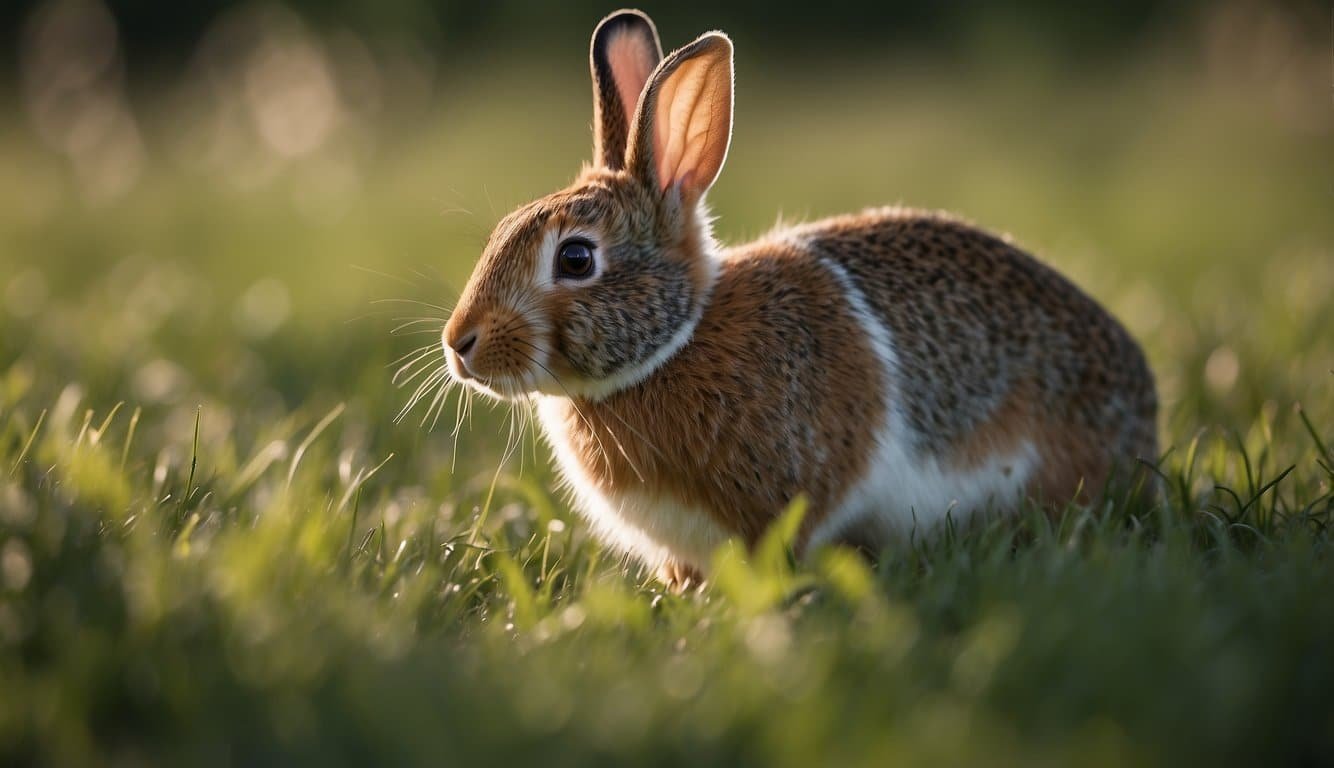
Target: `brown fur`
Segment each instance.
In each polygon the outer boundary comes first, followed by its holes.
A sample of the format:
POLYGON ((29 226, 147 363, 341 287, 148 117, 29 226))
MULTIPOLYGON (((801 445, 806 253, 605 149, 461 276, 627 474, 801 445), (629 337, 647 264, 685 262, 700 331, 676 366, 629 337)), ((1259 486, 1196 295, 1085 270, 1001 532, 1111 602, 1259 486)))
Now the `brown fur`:
POLYGON ((1018 385, 961 444, 949 451, 949 464, 960 469, 972 469, 982 466, 996 455, 1011 455, 1027 441, 1037 445, 1039 461, 1036 473, 1029 481, 1027 495, 1032 499, 1056 508, 1068 502, 1088 503, 1109 479, 1110 467, 1103 450, 1106 439, 1114 439, 1114 435, 1095 436, 1073 433, 1068 426, 1054 421, 1044 412, 1043 404, 1035 395, 1037 388, 1029 384, 1018 385))
POLYGON ((712 299, 689 344, 644 382, 596 402, 577 398, 568 415, 568 429, 582 463, 604 491, 638 486, 707 511, 727 530, 753 543, 781 510, 801 492, 809 496, 808 528, 820 522, 843 490, 864 471, 872 447, 873 427, 883 414, 881 380, 872 350, 850 315, 839 286, 827 274, 811 271, 804 253, 769 244, 736 254, 724 262, 712 299))

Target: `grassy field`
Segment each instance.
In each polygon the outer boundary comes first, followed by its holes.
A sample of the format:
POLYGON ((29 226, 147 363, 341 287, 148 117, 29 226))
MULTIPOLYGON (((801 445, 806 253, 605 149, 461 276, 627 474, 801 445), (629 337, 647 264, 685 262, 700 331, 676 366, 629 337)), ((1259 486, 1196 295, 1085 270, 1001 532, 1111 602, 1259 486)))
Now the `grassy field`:
POLYGON ((412 389, 393 385, 394 360, 434 338, 492 223, 512 206, 564 183, 587 153, 587 89, 580 50, 552 66, 455 72, 425 109, 362 115, 349 100, 309 150, 275 122, 234 120, 226 84, 136 99, 132 127, 92 145, 44 141, 42 118, 6 108, 0 137, 0 763, 439 763, 885 765, 1313 764, 1334 762, 1334 569, 1330 556, 1334 471, 1334 156, 1326 89, 1302 99, 1192 55, 1146 55, 1140 65, 1074 74, 1038 60, 945 69, 891 62, 845 74, 772 71, 741 57, 734 150, 713 199, 725 240, 755 236, 774 222, 891 202, 947 208, 1018 239, 1103 300, 1146 346, 1160 384, 1167 504, 1073 510, 1056 525, 1037 514, 976 524, 889 554, 875 571, 842 553, 794 570, 781 529, 755 553, 720 552, 711 589, 684 597, 662 595, 645 575, 597 547, 553 487, 544 447, 504 409, 477 408, 453 436, 458 404, 450 398, 434 431, 423 407, 395 422, 412 389))

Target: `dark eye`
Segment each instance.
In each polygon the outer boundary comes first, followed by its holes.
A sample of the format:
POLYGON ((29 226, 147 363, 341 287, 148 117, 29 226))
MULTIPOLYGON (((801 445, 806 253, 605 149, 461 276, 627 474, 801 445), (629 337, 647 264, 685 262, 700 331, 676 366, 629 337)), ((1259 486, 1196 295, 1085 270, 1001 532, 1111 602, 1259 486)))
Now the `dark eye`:
POLYGON ((592 276, 594 263, 593 249, 589 243, 581 241, 570 241, 562 244, 558 250, 557 259, 557 273, 558 277, 581 279, 592 276))

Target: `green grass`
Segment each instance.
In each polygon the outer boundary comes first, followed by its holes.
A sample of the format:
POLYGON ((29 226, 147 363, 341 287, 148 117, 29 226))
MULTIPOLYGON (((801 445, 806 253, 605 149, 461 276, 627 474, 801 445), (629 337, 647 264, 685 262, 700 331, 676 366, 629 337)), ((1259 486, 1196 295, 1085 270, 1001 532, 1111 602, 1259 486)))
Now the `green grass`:
POLYGON ((0 130, 0 477, 0 763, 265 763, 822 764, 1315 764, 1334 760, 1334 495, 1334 221, 1329 214, 1329 131, 1288 121, 1259 84, 1223 83, 1186 58, 1094 75, 1020 70, 923 78, 893 64, 856 76, 756 76, 741 59, 736 145, 713 199, 724 238, 753 236, 775 220, 896 201, 954 209, 993 229, 1009 231, 1103 300, 1145 344, 1161 384, 1168 503, 1150 508, 1114 502, 1051 522, 1039 513, 977 523, 890 553, 876 570, 842 553, 794 570, 780 531, 755 553, 721 552, 710 590, 684 597, 662 595, 646 576, 598 547, 556 492, 543 449, 529 434, 505 465, 509 412, 479 408, 453 439, 454 400, 434 433, 420 426, 421 409, 394 423, 409 393, 390 385, 391 362, 432 335, 390 334, 401 318, 436 316, 453 300, 492 221, 512 205, 562 184, 587 152, 586 83, 503 69, 476 86, 448 85, 435 112, 379 119, 258 181, 243 179, 241 159, 213 165, 189 131, 195 111, 166 100, 142 108, 143 174, 123 196, 101 201, 17 119, 0 130))

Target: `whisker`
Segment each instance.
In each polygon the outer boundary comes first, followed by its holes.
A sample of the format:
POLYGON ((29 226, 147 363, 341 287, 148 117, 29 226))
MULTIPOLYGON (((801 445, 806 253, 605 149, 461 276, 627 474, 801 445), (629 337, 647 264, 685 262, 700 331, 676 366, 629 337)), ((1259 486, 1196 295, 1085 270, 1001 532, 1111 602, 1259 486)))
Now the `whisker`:
MULTIPOLYGON (((609 456, 599 436, 596 428, 579 407, 574 397, 560 379, 548 368, 531 355, 521 352, 524 357, 547 373, 562 389, 575 412, 582 419, 597 443, 603 455, 604 463, 610 473, 612 468, 609 456)), ((608 434, 616 445, 619 453, 623 456, 640 481, 645 483, 645 477, 631 458, 616 434, 608 425, 604 424, 608 434)))
MULTIPOLYGON (((424 428, 429 419, 431 421, 432 412, 436 410, 437 406, 441 404, 448 393, 447 378, 442 379, 425 411, 419 426, 424 428)), ((434 421, 431 427, 426 431, 431 432, 434 428, 434 421)))
POLYGON ((396 423, 400 422, 404 417, 421 399, 429 389, 444 378, 448 376, 448 368, 440 367, 424 379, 422 381, 409 399, 407 403, 395 418, 396 423))
MULTIPOLYGON (((412 360, 399 367, 391 378, 391 383, 397 386, 404 386, 430 367, 435 353, 436 349, 431 349, 422 352, 412 360), (404 378, 403 374, 411 368, 424 362, 424 366, 404 378)), ((442 358, 438 363, 442 366, 444 362, 442 358)))
POLYGON ((523 317, 519 316, 511 319, 505 325, 498 329, 493 334, 494 336, 499 337, 509 333, 519 327, 522 326, 525 321, 523 317))
POLYGON ((451 309, 443 306, 415 299, 398 298, 373 299, 370 304, 400 303, 407 303, 426 307, 448 313, 452 313, 451 309))
POLYGON ((489 207, 491 211, 493 218, 496 216, 496 210, 489 193, 489 190, 486 184, 483 184, 484 195, 487 201, 489 207))
POLYGON ((410 375, 397 382, 390 381, 400 388, 408 386, 416 379, 424 373, 429 371, 438 372, 443 366, 431 360, 427 360, 422 362, 418 368, 410 375))
POLYGON ((435 343, 429 343, 421 345, 410 351, 400 356, 386 365, 385 368, 393 368, 409 358, 438 347, 435 343))
POLYGON ((461 395, 456 402, 456 409, 455 424, 452 433, 455 438, 455 442, 457 446, 457 437, 461 429, 464 415, 463 410, 465 406, 466 398, 466 389, 461 395))
POLYGON ((400 282, 412 288, 418 288, 419 286, 405 278, 382 271, 367 267, 355 264, 348 265, 353 269, 370 274, 375 275, 400 282))
MULTIPOLYGON (((527 454, 522 450, 522 446, 530 434, 530 407, 531 403, 530 396, 526 394, 514 403, 513 409, 516 413, 518 425, 520 445, 520 477, 527 461, 527 454)), ((537 467, 536 451, 529 451, 533 456, 533 465, 537 467)))
MULTIPOLYGON (((379 309, 375 309, 352 317, 344 321, 348 324, 364 320, 383 318, 387 315, 401 313, 401 308, 386 307, 379 309)), ((414 317, 433 317, 441 322, 447 322, 447 310, 438 315, 419 315, 414 317)), ((382 300, 375 300, 369 303, 397 301, 407 301, 405 300, 384 299, 382 300)), ((405 318, 402 317, 392 317, 394 322, 405 318)))
POLYGON ((404 328, 427 323, 442 323, 447 322, 447 318, 443 318, 434 316, 424 316, 398 317, 393 320, 401 323, 396 328, 404 328))
MULTIPOLYGON (((669 461, 666 455, 659 449, 644 435, 611 408, 607 408, 606 412, 611 414, 615 418, 659 457, 665 462, 669 461)), ((568 389, 552 371, 531 357, 526 355, 530 361, 542 368, 560 386, 568 398, 574 400, 568 389)), ((525 344, 539 352, 545 352, 545 349, 531 342, 521 339, 514 339, 520 343, 525 344)))
POLYGON ((438 272, 434 275, 428 275, 414 268, 409 269, 417 276, 426 281, 435 283, 441 289, 450 295, 451 298, 457 299, 459 294, 458 290, 447 284, 438 272))
POLYGON ((405 417, 431 389, 436 384, 439 379, 439 371, 429 376, 419 384, 418 388, 414 391, 413 395, 403 407, 395 419, 396 424, 401 422, 405 417))
POLYGON ((454 427, 452 431, 451 475, 455 473, 456 464, 458 453, 458 442, 461 424, 462 424, 462 410, 464 401, 466 397, 466 389, 456 398, 456 418, 454 427))
MULTIPOLYGON (((515 408, 510 407, 508 417, 508 425, 507 446, 515 442, 516 426, 517 417, 515 408)), ((519 475, 522 476, 522 451, 519 451, 520 459, 520 466, 519 475)), ((509 452, 507 447, 507 453, 509 452)))
POLYGON ((435 400, 432 402, 432 406, 428 410, 428 415, 434 408, 434 412, 428 432, 434 432, 435 429, 444 410, 447 397, 449 393, 453 388, 453 382, 446 381, 441 384, 435 400))
POLYGON ((432 283, 450 294, 452 298, 458 298, 458 291, 446 282, 443 275, 437 267, 430 265, 423 265, 417 265, 425 269, 429 270, 433 273, 429 275, 416 267, 407 267, 408 270, 425 281, 432 283))
POLYGON ((513 441, 514 430, 513 427, 513 410, 511 409, 510 431, 507 440, 507 445, 498 467, 497 472, 506 465, 513 455, 514 451, 518 444, 513 441))
POLYGON ((525 397, 523 404, 524 407, 523 411, 528 430, 531 436, 530 447, 530 452, 535 468, 539 464, 537 448, 538 440, 538 430, 535 413, 535 404, 532 396, 530 395, 525 397))
POLYGON ((416 335, 429 334, 438 339, 441 335, 442 327, 421 329, 406 331, 401 331, 397 330, 390 332, 394 335, 401 337, 416 335))

